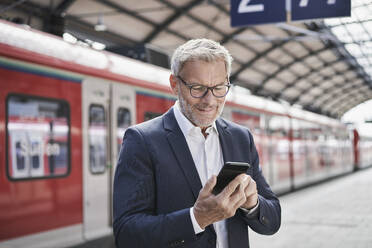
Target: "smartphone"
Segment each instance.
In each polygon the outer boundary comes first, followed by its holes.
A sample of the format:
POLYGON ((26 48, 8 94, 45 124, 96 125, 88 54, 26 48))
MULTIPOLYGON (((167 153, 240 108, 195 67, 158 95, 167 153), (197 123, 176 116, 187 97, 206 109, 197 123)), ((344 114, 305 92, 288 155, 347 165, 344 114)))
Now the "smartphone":
POLYGON ((223 167, 219 173, 217 177, 217 181, 216 185, 213 190, 212 193, 216 195, 220 193, 235 177, 243 173, 247 173, 245 172, 250 168, 250 164, 249 163, 241 162, 226 162, 223 167))

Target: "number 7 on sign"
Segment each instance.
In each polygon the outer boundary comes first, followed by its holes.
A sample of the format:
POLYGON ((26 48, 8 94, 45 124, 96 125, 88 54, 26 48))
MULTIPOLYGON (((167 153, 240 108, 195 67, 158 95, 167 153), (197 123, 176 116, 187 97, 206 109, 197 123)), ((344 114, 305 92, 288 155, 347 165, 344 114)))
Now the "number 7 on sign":
POLYGON ((247 13, 256 12, 260 12, 264 11, 264 4, 256 4, 248 6, 251 0, 241 0, 238 9, 238 13, 247 13))
MULTIPOLYGON (((301 0, 299 4, 300 7, 307 7, 309 0, 301 0)), ((336 0, 327 0, 327 4, 329 5, 333 5, 336 4, 336 0)))

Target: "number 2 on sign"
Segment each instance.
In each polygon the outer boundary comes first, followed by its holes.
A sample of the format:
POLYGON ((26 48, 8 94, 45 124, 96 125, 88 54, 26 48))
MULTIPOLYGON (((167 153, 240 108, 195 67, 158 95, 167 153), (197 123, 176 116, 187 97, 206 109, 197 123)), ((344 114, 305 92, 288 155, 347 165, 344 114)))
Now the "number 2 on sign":
MULTIPOLYGON (((307 7, 309 0, 301 0, 299 4, 300 7, 307 7)), ((327 0, 327 4, 329 5, 333 5, 336 4, 336 0, 327 0)))
POLYGON ((260 12, 264 11, 264 4, 256 4, 248 6, 251 0, 241 0, 238 9, 238 13, 247 13, 256 12, 260 12))

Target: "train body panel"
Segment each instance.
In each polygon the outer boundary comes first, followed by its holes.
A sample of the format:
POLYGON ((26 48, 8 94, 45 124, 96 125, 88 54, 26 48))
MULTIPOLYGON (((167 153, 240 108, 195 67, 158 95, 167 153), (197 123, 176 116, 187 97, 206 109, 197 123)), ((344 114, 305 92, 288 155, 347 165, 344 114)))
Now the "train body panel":
POLYGON ((82 223, 82 188, 81 179, 82 175, 81 138, 81 107, 80 84, 62 79, 32 74, 19 70, 10 70, 0 67, 0 80, 1 90, 0 94, 2 114, 0 118, 3 128, 0 129, 1 147, 3 147, 0 154, 1 163, 0 190, 0 240, 7 239, 60 227, 82 223), (72 110, 69 106, 76 106, 72 110))
MULTIPOLYGON (((66 43, 55 37, 0 21, 0 216, 0 247, 22 247, 26 244, 31 247, 61 247, 107 235, 112 232, 112 186, 115 166, 125 131, 129 126, 161 115, 173 105, 176 99, 168 85, 169 71, 116 55, 66 43), (44 37, 48 42, 37 42, 44 37)), ((361 167, 371 164, 371 139, 358 139, 352 144, 347 128, 337 121, 247 94, 244 90, 234 86, 230 93, 222 116, 247 127, 253 134, 259 155, 262 171, 275 192, 281 193, 354 170, 354 153, 358 155, 357 159, 361 167)))
POLYGON ((355 128, 353 131, 353 150, 354 158, 353 162, 355 167, 355 170, 362 169, 371 165, 372 163, 372 134, 370 130, 359 133, 355 128))

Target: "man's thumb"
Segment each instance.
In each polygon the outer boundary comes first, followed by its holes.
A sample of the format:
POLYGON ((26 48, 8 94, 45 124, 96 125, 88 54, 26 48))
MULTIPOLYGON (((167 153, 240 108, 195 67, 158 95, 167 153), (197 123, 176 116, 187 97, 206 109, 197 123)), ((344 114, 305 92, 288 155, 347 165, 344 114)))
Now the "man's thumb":
POLYGON ((204 186, 202 190, 203 193, 210 194, 215 186, 217 181, 216 177, 215 175, 211 175, 213 176, 209 178, 204 186))

